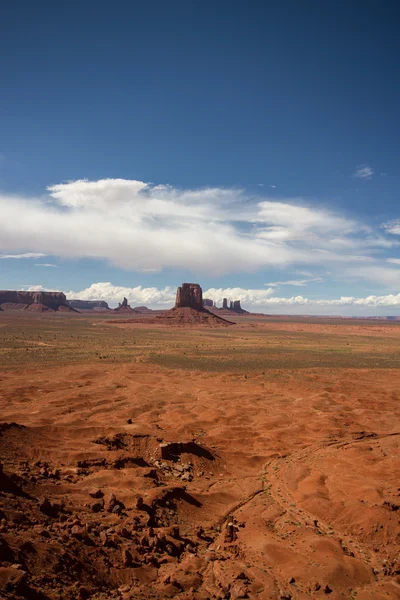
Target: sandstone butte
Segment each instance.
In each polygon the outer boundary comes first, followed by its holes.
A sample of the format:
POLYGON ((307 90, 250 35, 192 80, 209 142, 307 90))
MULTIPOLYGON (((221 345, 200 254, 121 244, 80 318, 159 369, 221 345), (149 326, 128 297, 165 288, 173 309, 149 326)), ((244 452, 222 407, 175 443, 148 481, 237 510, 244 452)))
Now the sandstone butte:
POLYGON ((73 312, 75 310, 67 304, 65 293, 59 292, 44 292, 22 291, 14 291, 4 290, 0 292, 0 310, 6 311, 11 310, 23 310, 40 312, 53 311, 73 312))
POLYGON ((206 309, 203 305, 203 300, 202 289, 200 285, 196 283, 183 283, 177 290, 175 306, 163 315, 157 317, 157 322, 164 322, 170 325, 180 325, 184 326, 195 325, 205 325, 213 327, 234 325, 233 323, 217 315, 206 309))

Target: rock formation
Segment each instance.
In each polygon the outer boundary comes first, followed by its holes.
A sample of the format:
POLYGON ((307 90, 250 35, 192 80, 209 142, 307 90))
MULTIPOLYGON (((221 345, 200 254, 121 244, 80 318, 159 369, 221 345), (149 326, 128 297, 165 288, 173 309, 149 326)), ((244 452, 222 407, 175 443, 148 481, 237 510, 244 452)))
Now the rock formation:
POLYGON ((65 294, 61 292, 39 292, 17 291, 11 291, 5 290, 0 292, 0 310, 22 310, 42 312, 51 311, 75 311, 67 303, 65 294))
POLYGON ((118 308, 121 309, 130 308, 129 304, 128 306, 128 301, 126 297, 124 297, 122 303, 119 303, 118 308))
POLYGON ((241 304, 240 300, 233 300, 235 301, 230 300, 228 306, 228 302, 227 298, 224 298, 222 308, 218 308, 217 310, 220 311, 224 311, 223 314, 236 313, 244 314, 248 314, 248 311, 245 310, 241 308, 241 304))
POLYGON ((214 305, 214 301, 211 299, 203 299, 203 306, 206 307, 213 307, 214 305))
POLYGON ((241 305, 240 300, 235 300, 233 303, 232 310, 236 312, 246 312, 241 307, 241 305))
POLYGON ((199 284, 189 283, 183 283, 177 290, 175 307, 168 311, 163 315, 156 318, 155 322, 163 322, 167 324, 187 326, 205 325, 213 327, 222 326, 226 326, 234 324, 208 310, 203 305, 202 290, 199 284))
POLYGON ((119 303, 117 308, 114 309, 114 311, 124 313, 132 313, 136 312, 135 309, 132 309, 128 302, 127 298, 124 297, 122 303, 119 303))
POLYGON ((175 307, 187 307, 199 310, 203 310, 202 290, 199 284, 189 283, 183 283, 177 290, 175 307))
POLYGON ((67 304, 71 307, 78 310, 89 310, 93 311, 100 310, 110 310, 107 301, 94 301, 75 299, 70 299, 72 300, 67 300, 67 304))
POLYGON ((149 307, 143 306, 137 306, 132 309, 136 312, 144 314, 151 313, 153 312, 153 310, 148 308, 149 307))

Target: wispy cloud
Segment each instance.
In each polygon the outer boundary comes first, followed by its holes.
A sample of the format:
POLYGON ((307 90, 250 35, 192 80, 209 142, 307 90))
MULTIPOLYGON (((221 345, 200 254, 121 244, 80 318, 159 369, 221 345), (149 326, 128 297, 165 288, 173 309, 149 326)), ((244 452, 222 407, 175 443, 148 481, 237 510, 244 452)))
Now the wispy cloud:
POLYGON ((59 268, 58 265, 49 263, 36 263, 35 262, 34 267, 38 267, 55 268, 59 268))
MULTIPOLYGON (((27 252, 29 253, 15 254, 0 254, 0 259, 37 259, 46 256, 46 254, 34 252, 27 252)), ((0 228, 1 230, 1 225, 0 228)), ((0 243, 1 245, 1 240, 0 243)))
MULTIPOLYGON (((50 186, 47 197, 34 198, 0 195, 0 244, 1 258, 40 258, 47 255, 60 257, 101 259, 120 268, 142 272, 153 272, 165 269, 183 269, 200 274, 219 275, 242 272, 252 272, 266 267, 283 269, 287 267, 309 269, 313 266, 341 273, 347 268, 359 273, 360 263, 365 264, 364 277, 368 279, 368 264, 374 277, 382 264, 378 254, 399 243, 386 235, 390 230, 377 233, 360 221, 301 198, 278 199, 260 194, 255 196, 241 189, 209 188, 191 190, 124 179, 105 179, 96 181, 81 180, 50 186)), ((398 276, 386 267, 385 280, 397 281, 398 276)), ((281 285, 302 285, 304 276, 281 285)))
POLYGON ((400 220, 394 220, 382 224, 381 226, 387 233, 395 235, 400 235, 400 220))
POLYGON ((304 287, 309 283, 313 282, 320 283, 324 281, 323 278, 319 277, 317 278, 312 278, 300 280, 295 280, 279 281, 271 282, 264 284, 267 286, 274 287, 278 287, 284 285, 289 285, 293 286, 304 287))
POLYGON ((373 169, 369 166, 365 164, 361 165, 359 165, 356 169, 353 176, 359 179, 371 179, 374 173, 373 169))

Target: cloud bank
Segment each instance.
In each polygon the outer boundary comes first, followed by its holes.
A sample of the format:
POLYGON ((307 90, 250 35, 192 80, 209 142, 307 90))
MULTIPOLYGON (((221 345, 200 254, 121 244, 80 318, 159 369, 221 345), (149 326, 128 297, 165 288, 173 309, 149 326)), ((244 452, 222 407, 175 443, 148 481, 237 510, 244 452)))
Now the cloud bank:
POLYGON ((29 198, 0 194, 0 247, 3 257, 38 257, 52 255, 67 258, 86 258, 103 259, 114 265, 128 270, 157 271, 164 269, 186 269, 195 272, 216 275, 292 265, 346 265, 373 260, 375 254, 384 248, 395 246, 398 242, 372 230, 361 223, 322 207, 312 207, 299 198, 281 200, 248 195, 243 190, 215 188, 184 190, 165 185, 154 185, 134 180, 104 179, 97 181, 81 180, 49 186, 48 195, 41 198, 29 198))
MULTIPOLYGON (((400 289, 400 271, 395 254, 400 242, 396 235, 400 230, 397 220, 375 229, 355 219, 322 206, 313 205, 301 198, 280 199, 251 194, 239 189, 210 188, 187 190, 165 185, 155 185, 135 180, 104 179, 96 181, 80 180, 49 186, 44 197, 24 197, 0 193, 0 258, 40 258, 47 255, 68 259, 86 258, 103 260, 116 267, 139 272, 158 272, 165 269, 190 271, 199 280, 202 275, 217 276, 272 269, 301 268, 328 272, 329 278, 349 282, 360 279, 394 292, 400 289)), ((308 282, 302 279, 273 282, 270 287, 293 285, 304 287, 308 282)), ((363 165, 359 176, 368 177, 370 167, 363 165)))
MULTIPOLYGON (((231 288, 210 288, 203 291, 203 297, 212 299, 221 307, 223 298, 241 301, 241 306, 247 310, 262 313, 283 314, 340 314, 347 315, 368 314, 385 314, 396 313, 400 306, 400 294, 372 295, 365 297, 343 296, 336 299, 310 299, 301 295, 286 297, 275 296, 276 290, 272 288, 262 289, 248 289, 237 287, 231 288)), ((144 305, 154 309, 167 309, 174 305, 176 292, 176 288, 169 286, 162 288, 137 286, 133 287, 116 286, 109 282, 99 282, 79 291, 65 291, 67 298, 71 299, 94 300, 106 300, 111 307, 116 306, 125 296, 132 306, 144 305)), ((30 286, 23 289, 34 291, 47 290, 42 286, 30 286)))

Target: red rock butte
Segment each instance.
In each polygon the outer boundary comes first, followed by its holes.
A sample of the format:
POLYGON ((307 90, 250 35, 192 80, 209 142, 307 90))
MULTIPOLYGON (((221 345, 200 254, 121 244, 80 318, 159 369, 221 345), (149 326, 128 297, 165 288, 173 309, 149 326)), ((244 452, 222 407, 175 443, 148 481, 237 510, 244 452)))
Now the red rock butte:
POLYGON ((67 303, 65 294, 61 292, 46 292, 18 291, 5 290, 0 292, 0 310, 24 310, 41 312, 50 311, 75 311, 67 303))
POLYGON ((192 308, 198 310, 203 310, 203 306, 202 289, 199 284, 195 283, 183 283, 177 290, 175 307, 179 308, 182 307, 187 307, 192 308))
POLYGON ((118 307, 114 309, 115 312, 128 313, 133 313, 136 311, 135 310, 131 308, 131 307, 128 303, 128 301, 126 297, 124 297, 123 300, 123 302, 118 304, 118 307))
POLYGON ((169 325, 191 326, 204 325, 213 327, 233 325, 233 323, 216 315, 212 312, 207 310, 203 305, 202 289, 200 285, 196 283, 183 283, 177 290, 175 306, 164 314, 157 317, 157 322, 163 322, 169 325))

